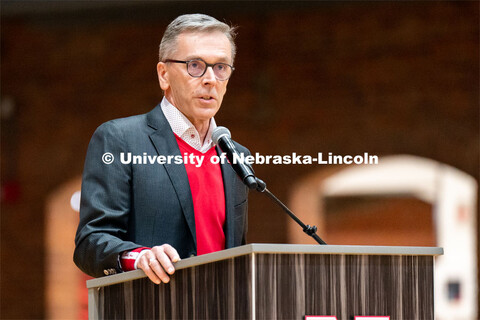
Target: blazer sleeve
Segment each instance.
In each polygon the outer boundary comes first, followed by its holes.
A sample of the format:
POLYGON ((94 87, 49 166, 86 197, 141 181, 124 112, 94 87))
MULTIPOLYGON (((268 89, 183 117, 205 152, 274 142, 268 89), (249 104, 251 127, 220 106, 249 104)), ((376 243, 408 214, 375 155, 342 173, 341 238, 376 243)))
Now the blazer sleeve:
POLYGON ((130 211, 132 207, 131 176, 131 166, 127 164, 121 164, 120 157, 120 152, 128 152, 124 137, 125 133, 120 130, 113 120, 98 127, 91 139, 87 152, 82 180, 80 214, 80 220, 75 239, 74 261, 81 270, 90 275, 96 277, 122 271, 117 260, 121 252, 141 247, 142 246, 126 240, 130 211), (103 161, 110 158, 101 158, 107 153, 111 153, 115 159, 109 165, 103 161))

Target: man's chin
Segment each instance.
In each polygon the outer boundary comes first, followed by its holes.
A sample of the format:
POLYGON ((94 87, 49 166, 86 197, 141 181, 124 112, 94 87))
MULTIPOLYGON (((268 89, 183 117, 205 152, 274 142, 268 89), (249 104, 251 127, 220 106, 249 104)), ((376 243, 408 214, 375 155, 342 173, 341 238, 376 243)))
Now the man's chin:
POLYGON ((204 120, 208 120, 213 117, 215 116, 219 109, 217 106, 211 106, 207 107, 203 106, 200 106, 197 110, 196 114, 196 118, 204 120))

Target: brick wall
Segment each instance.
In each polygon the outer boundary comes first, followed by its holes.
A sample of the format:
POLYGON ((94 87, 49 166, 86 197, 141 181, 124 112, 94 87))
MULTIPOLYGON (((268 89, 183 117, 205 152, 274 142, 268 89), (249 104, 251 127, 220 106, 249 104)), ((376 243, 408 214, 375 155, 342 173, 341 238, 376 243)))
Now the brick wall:
MULTIPOLYGON (((87 145, 95 127, 109 119, 147 112, 161 99, 155 72, 157 47, 166 24, 179 13, 200 11, 213 14, 239 26, 238 53, 235 72, 217 122, 228 127, 237 141, 262 154, 282 154, 294 152, 313 155, 321 151, 342 154, 368 153, 382 155, 404 153, 418 155, 449 164, 479 179, 478 4, 474 2, 446 3, 319 3, 297 4, 248 3, 236 5, 218 2, 208 4, 205 9, 190 3, 160 5, 150 8, 19 16, 2 17, 1 44, 1 93, 14 99, 16 110, 12 117, 2 119, 1 181, 15 181, 20 187, 20 200, 2 204, 1 225, 1 268, 2 318, 42 318, 44 314, 44 215, 46 198, 56 187, 81 173, 87 145), (29 307, 25 309, 25 297, 28 297, 29 307)), ((286 218, 261 195, 251 194, 249 242, 285 242, 286 218)), ((269 189, 285 200, 293 181, 323 167, 321 166, 256 166, 256 173, 269 184, 269 189)))

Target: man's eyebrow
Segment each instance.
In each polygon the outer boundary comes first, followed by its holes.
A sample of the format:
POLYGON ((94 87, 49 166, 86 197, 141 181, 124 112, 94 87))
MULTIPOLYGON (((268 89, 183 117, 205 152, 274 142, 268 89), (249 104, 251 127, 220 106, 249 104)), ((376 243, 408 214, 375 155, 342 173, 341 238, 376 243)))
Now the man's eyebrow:
MULTIPOLYGON (((215 61, 214 63, 223 63, 230 64, 228 57, 218 57, 215 61)), ((196 60, 202 60, 206 62, 207 62, 206 59, 203 58, 198 56, 187 56, 185 59, 185 61, 196 60)))
POLYGON ((187 57, 183 60, 187 61, 199 59, 201 59, 200 57, 196 56, 185 56, 187 57))

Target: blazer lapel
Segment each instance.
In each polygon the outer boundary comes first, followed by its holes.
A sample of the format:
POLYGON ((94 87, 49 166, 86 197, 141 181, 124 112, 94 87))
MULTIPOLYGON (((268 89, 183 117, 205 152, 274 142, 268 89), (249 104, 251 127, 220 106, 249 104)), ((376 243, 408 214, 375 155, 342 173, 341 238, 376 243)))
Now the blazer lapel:
MULTIPOLYGON (((234 195, 234 189, 236 176, 234 171, 226 160, 225 163, 221 163, 221 170, 223 179, 225 198, 225 211, 226 219, 224 228, 225 236, 225 247, 230 248, 234 246, 234 195)), ((218 146, 217 145, 216 149, 219 156, 222 152, 218 146)))
MULTIPOLYGON (((173 163, 163 165, 164 166, 177 195, 183 212, 196 246, 196 237, 195 220, 192 197, 187 174, 184 166, 173 163)), ((159 105, 147 115, 147 124, 154 129, 157 129, 149 136, 156 150, 159 155, 181 155, 175 136, 159 105)))

